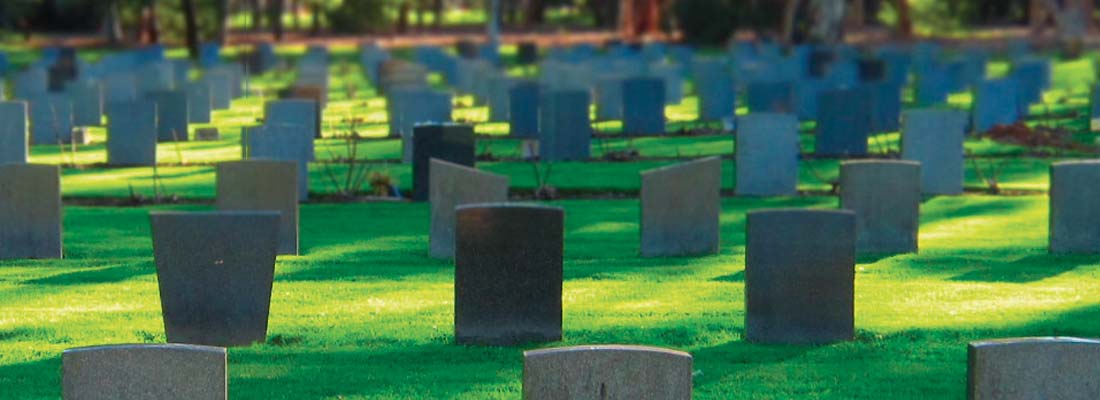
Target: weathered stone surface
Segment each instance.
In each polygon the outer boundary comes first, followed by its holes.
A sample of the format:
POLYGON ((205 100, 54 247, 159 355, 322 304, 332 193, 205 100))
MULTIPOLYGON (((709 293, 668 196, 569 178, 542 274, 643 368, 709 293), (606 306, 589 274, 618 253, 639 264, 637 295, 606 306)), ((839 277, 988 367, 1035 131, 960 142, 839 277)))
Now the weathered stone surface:
POLYGON ((1035 400, 1046 399, 1073 400, 1088 400, 1100 398, 1100 341, 1065 337, 1033 337, 971 342, 968 347, 968 375, 967 398, 972 400, 1023 399, 1035 400))
POLYGON ((206 127, 202 128, 195 129, 195 141, 215 141, 220 140, 220 136, 218 128, 214 127, 206 127))
POLYGON ((432 159, 437 159, 469 167, 473 167, 475 163, 475 148, 474 129, 472 125, 447 124, 443 125, 421 125, 416 127, 413 136, 413 169, 413 185, 412 201, 429 201, 431 183, 430 164, 432 159))
POLYGON ((321 127, 320 108, 316 100, 296 99, 271 101, 265 103, 265 126, 296 126, 300 128, 293 130, 308 136, 302 142, 306 147, 309 160, 315 160, 314 138, 320 138, 321 127))
POLYGON ((167 342, 224 346, 245 346, 265 340, 266 336, 279 231, 279 213, 275 212, 151 212, 152 238, 167 342))
POLYGON ((226 71, 208 71, 203 75, 203 80, 209 83, 211 90, 211 96, 212 106, 214 110, 222 110, 229 109, 231 105, 231 101, 233 97, 233 90, 232 86, 233 78, 230 72, 226 71))
POLYGON ((588 159, 590 155, 591 126, 589 110, 590 96, 586 90, 564 89, 558 90, 544 91, 540 103, 539 151, 542 160, 549 161, 584 160, 588 159))
POLYGON ((59 167, 52 165, 20 164, 0 165, 0 259, 17 259, 28 258, 37 259, 62 258, 62 212, 59 167))
POLYGON ((298 186, 299 200, 303 201, 308 199, 309 193, 309 178, 308 165, 311 153, 309 149, 313 144, 313 138, 308 135, 308 128, 300 125, 275 125, 273 126, 258 126, 245 128, 243 132, 242 141, 246 159, 267 159, 297 162, 298 168, 298 186))
POLYGON ((596 120, 605 121, 622 119, 623 115, 623 80, 621 76, 616 74, 603 74, 596 82, 595 98, 596 104, 596 120))
POLYGON ((844 161, 840 168, 840 208, 855 211, 857 236, 856 248, 858 252, 871 253, 897 253, 916 252, 918 247, 919 209, 921 200, 920 179, 920 163, 912 161, 882 160, 844 161))
POLYGON ((55 145, 61 143, 71 143, 73 125, 72 118, 72 104, 68 97, 62 94, 51 94, 40 95, 30 101, 31 137, 34 145, 55 145))
POLYGON ((491 204, 475 204, 458 207, 456 211, 455 271, 455 338, 461 344, 509 345, 560 340, 562 329, 563 228, 564 212, 561 208, 529 205, 491 204))
POLYGON ((790 82, 753 82, 747 85, 747 106, 752 113, 794 113, 796 110, 796 95, 794 85, 790 82))
POLYGON ((431 206, 430 253, 432 257, 449 259, 454 257, 456 212, 455 208, 462 205, 482 203, 502 203, 508 200, 509 177, 483 172, 473 168, 432 158, 430 165, 430 192, 429 199, 431 206))
POLYGON ((692 396, 693 359, 689 353, 653 347, 613 345, 598 345, 555 348, 524 352, 523 399, 528 400, 588 399, 612 400, 689 400, 692 396))
POLYGON ((538 137, 540 85, 536 82, 530 81, 521 81, 514 84, 509 91, 509 113, 510 135, 523 138, 534 138, 538 137))
POLYGON ((798 122, 795 116, 787 114, 763 113, 752 113, 739 118, 735 150, 736 164, 736 191, 737 195, 761 196, 795 195, 798 177, 798 157, 799 151, 798 122))
POLYGON ((623 130, 623 134, 665 134, 665 82, 658 78, 631 78, 622 81, 623 130))
POLYGON ((854 285, 855 263, 855 213, 846 210, 775 209, 771 210, 750 211, 747 215, 746 231, 747 235, 745 277, 746 311, 745 323, 747 340, 760 343, 821 344, 852 339, 854 332, 854 285))
POLYGON ((67 83, 65 90, 72 103, 73 111, 73 124, 77 126, 98 126, 102 125, 103 106, 103 91, 102 86, 98 81, 84 80, 71 81, 67 83))
POLYGON ((817 136, 815 144, 815 154, 826 156, 838 156, 845 157, 866 155, 868 138, 870 132, 869 103, 865 92, 853 89, 825 90, 819 94, 817 136))
POLYGON ((710 121, 721 120, 734 117, 736 106, 736 92, 731 67, 726 60, 717 58, 695 59, 693 67, 694 76, 697 83, 695 88, 699 98, 699 120, 710 121))
POLYGON ((1100 253, 1100 209, 1097 205, 1097 199, 1100 194, 1100 160, 1086 160, 1053 163, 1050 168, 1049 245, 1050 253, 1100 253))
POLYGON ((65 350, 62 355, 62 399, 67 400, 227 400, 227 356, 225 348, 183 344, 135 344, 88 347, 65 350))
POLYGON ((27 162, 28 156, 28 116, 27 103, 22 101, 0 101, 0 164, 22 164, 27 162))
POLYGON ((210 81, 200 80, 187 84, 188 112, 188 121, 191 123, 210 123, 212 111, 212 97, 210 81))
POLYGON ((973 131, 980 133, 986 132, 995 125, 1002 125, 1013 124, 1022 118, 1023 111, 1018 103, 1019 94, 1017 85, 1014 80, 1006 78, 979 82, 974 91, 974 98, 972 107, 973 131))
POLYGON ((921 191, 926 194, 939 194, 948 195, 963 193, 964 165, 964 152, 963 145, 965 138, 966 115, 959 111, 930 109, 908 110, 904 113, 902 127, 902 159, 916 161, 921 164, 921 191))
POLYGON ((721 160, 718 156, 641 172, 641 239, 640 252, 643 257, 681 256, 717 253, 719 246, 719 228, 721 173, 721 160))
POLYGON ((166 91, 147 92, 146 98, 157 103, 157 142, 188 141, 189 135, 188 126, 189 108, 186 90, 170 90, 166 91))
POLYGON ((110 165, 140 165, 151 166, 156 164, 157 117, 156 102, 145 99, 130 102, 110 103, 107 108, 108 120, 107 158, 110 165))
POLYGON ((279 239, 278 254, 295 255, 299 254, 299 213, 297 175, 297 164, 292 161, 258 160, 247 160, 243 161, 225 162, 217 164, 217 196, 216 203, 217 209, 227 211, 274 211, 280 213, 279 239))

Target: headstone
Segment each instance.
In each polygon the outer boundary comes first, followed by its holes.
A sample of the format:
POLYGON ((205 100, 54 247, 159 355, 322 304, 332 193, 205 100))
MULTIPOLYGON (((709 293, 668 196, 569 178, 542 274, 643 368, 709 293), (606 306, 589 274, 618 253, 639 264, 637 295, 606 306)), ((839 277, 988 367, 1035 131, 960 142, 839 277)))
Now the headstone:
POLYGON ((488 97, 489 119, 490 122, 508 122, 510 119, 510 105, 511 103, 509 95, 515 83, 514 80, 506 76, 494 76, 488 79, 487 85, 489 98, 488 97))
POLYGON ((964 168, 964 151, 963 146, 967 121, 967 116, 960 111, 930 109, 906 110, 903 118, 901 153, 902 159, 919 162, 921 177, 920 187, 924 194, 934 194, 948 195, 961 194, 963 190, 964 168))
POLYGON ((157 118, 157 103, 148 99, 129 102, 112 103, 107 106, 108 122, 107 157, 109 165, 152 166, 156 164, 157 118))
POLYGON ((1090 117, 1089 122, 1089 130, 1094 132, 1096 131, 1100 131, 1100 84, 1093 84, 1090 89, 1089 102, 1090 117))
POLYGON ((968 346, 968 371, 967 398, 974 400, 1018 399, 1041 399, 1084 400, 1100 398, 1100 361, 1100 341, 1067 337, 1035 337, 1031 338, 1017 338, 971 342, 968 346))
POLYGON ((457 207, 456 213, 455 260, 455 339, 460 344, 513 345, 531 342, 560 341, 562 330, 563 228, 564 212, 561 208, 544 206, 497 204, 476 204, 457 207))
POLYGON ((187 84, 188 114, 188 123, 211 123, 212 101, 211 87, 208 81, 199 80, 187 84))
POLYGON ((145 93, 171 91, 176 88, 175 77, 175 67, 171 62, 164 61, 146 63, 138 71, 138 76, 137 80, 140 92, 145 93))
POLYGON ((203 128, 199 128, 195 130, 195 141, 216 141, 220 139, 219 130, 215 127, 205 127, 203 128))
POLYGON ((231 74, 225 71, 207 71, 202 80, 209 83, 211 91, 211 102, 214 110, 225 110, 230 108, 233 96, 232 83, 233 82, 231 74))
MULTIPOLYGON (((389 120, 390 135, 410 140, 415 126, 424 123, 441 123, 452 122, 452 94, 425 88, 391 88, 388 94, 387 101, 389 120)), ((403 161, 411 162, 411 148, 403 153, 403 161)))
POLYGON ((797 191, 799 146, 798 129, 798 121, 793 115, 772 113, 754 113, 739 117, 735 151, 736 167, 736 185, 735 190, 738 195, 761 196, 794 195, 797 191))
POLYGON ((311 153, 308 148, 313 143, 313 139, 308 136, 308 130, 299 125, 267 125, 244 128, 242 138, 242 149, 245 153, 243 159, 265 159, 297 162, 298 168, 298 192, 300 201, 308 200, 309 194, 309 174, 308 165, 311 153))
POLYGON ((315 159, 315 151, 312 138, 321 138, 321 118, 319 105, 315 100, 297 99, 270 101, 265 104, 265 125, 271 126, 278 125, 293 125, 301 127, 301 131, 306 135, 309 143, 308 148, 309 156, 311 160, 315 159))
POLYGON ((745 327, 747 341, 759 343, 794 344, 822 344, 853 339, 854 332, 854 289, 856 226, 854 213, 846 210, 775 209, 751 211, 747 214, 746 230, 745 279, 746 308, 745 327))
POLYGON ((856 251, 863 253, 901 253, 916 252, 918 247, 919 209, 921 200, 920 179, 920 163, 912 161, 882 160, 843 161, 840 168, 840 208, 855 211, 857 236, 856 251))
POLYGON ((420 125, 415 128, 412 140, 413 188, 412 201, 429 201, 430 187, 430 163, 433 158, 473 168, 476 159, 475 154, 474 128, 470 125, 445 124, 443 125, 420 125))
POLYGON ((716 156, 641 172, 641 242, 640 249, 642 257, 692 256, 717 253, 719 246, 719 230, 721 171, 721 159, 716 156))
POLYGON ((245 346, 265 341, 266 336, 275 262, 279 239, 279 214, 275 212, 151 212, 152 235, 159 290, 167 341, 171 343, 187 343, 220 346, 245 346))
POLYGON ((103 100, 105 105, 111 103, 133 101, 139 98, 139 91, 135 76, 127 72, 117 72, 106 76, 102 81, 103 93, 103 100))
POLYGON ((735 86, 730 65, 722 59, 700 59, 695 61, 693 70, 695 78, 695 89, 698 94, 699 108, 699 119, 706 121, 718 121, 735 117, 736 103, 736 97, 735 86))
POLYGON ((28 140, 27 103, 23 101, 0 101, 0 165, 7 164, 23 164, 27 162, 28 156, 28 140))
POLYGON ((984 133, 996 125, 1009 125, 1019 121, 1022 117, 1021 110, 1017 99, 1018 93, 1015 81, 1007 79, 986 80, 979 83, 974 92, 974 99, 972 107, 973 130, 979 133, 984 133))
POLYGON ((73 114, 72 103, 66 95, 50 93, 41 95, 30 101, 31 138, 34 145, 55 145, 61 143, 70 143, 72 139, 73 121, 73 114))
POLYGON ((596 119, 602 121, 618 120, 623 118, 623 101, 624 97, 622 92, 623 86, 623 79, 617 75, 608 74, 603 76, 596 81, 596 119))
POLYGON ((589 109, 590 100, 588 92, 583 90, 560 89, 544 92, 540 102, 539 148, 541 159, 545 161, 588 160, 590 153, 591 127, 589 109))
POLYGON ((665 134, 665 86, 662 80, 655 78, 631 78, 623 81, 622 97, 623 103, 623 134, 665 134))
POLYGON ((274 211, 280 214, 278 255, 299 255, 299 215, 297 175, 297 164, 291 161, 255 160, 244 161, 222 162, 217 165, 217 194, 216 205, 218 210, 229 211, 274 211))
POLYGON ((54 165, 16 164, 0 165, 0 259, 35 259, 62 258, 62 212, 59 168, 54 165))
POLYGON ((1050 168, 1049 240, 1050 252, 1055 254, 1076 253, 1100 253, 1100 210, 1095 207, 1095 196, 1100 194, 1100 185, 1096 184, 1100 178, 1100 160, 1082 160, 1053 163, 1050 168))
POLYGON ((103 106, 103 93, 101 84, 97 81, 83 80, 69 81, 65 89, 72 103, 73 111, 73 124, 77 126, 98 126, 102 125, 103 106))
POLYGON ((924 71, 915 78, 915 87, 914 94, 917 105, 923 107, 933 106, 943 104, 947 102, 949 93, 949 84, 947 71, 938 67, 924 71))
POLYGON ((693 383, 693 359, 690 354, 673 350, 643 346, 595 345, 532 350, 524 352, 523 400, 589 399, 614 400, 691 400, 693 383))
POLYGON ((225 348, 183 344, 131 344, 76 348, 65 350, 62 355, 62 399, 67 400, 227 400, 227 354, 225 348))
POLYGON ((752 113, 772 112, 773 113, 792 113, 796 111, 796 95, 794 85, 790 82, 753 82, 748 84, 747 89, 747 106, 752 113))
POLYGON ((815 154, 822 156, 837 156, 841 157, 858 156, 863 156, 867 154, 868 137, 870 132, 869 101, 863 92, 858 90, 843 89, 839 90, 828 90, 821 93, 819 99, 817 135, 815 147, 815 154))
POLYGON ((450 259, 455 256, 455 208, 462 205, 482 203, 502 203, 508 200, 509 177, 483 172, 470 167, 436 159, 430 159, 430 189, 429 200, 431 205, 430 252, 431 257, 450 259))
POLYGON ((173 142, 177 141, 184 142, 189 140, 188 122, 189 116, 189 108, 186 90, 170 90, 168 91, 156 91, 147 93, 146 98, 155 102, 157 110, 157 142, 173 142))
POLYGON ((867 97, 865 103, 868 107, 867 112, 869 120, 871 133, 897 132, 900 128, 900 120, 902 109, 901 86, 890 82, 863 83, 858 89, 867 97))
POLYGON ((25 71, 18 73, 13 79, 12 95, 14 99, 30 101, 48 92, 48 75, 46 69, 32 67, 25 71))
POLYGON ((510 136, 522 138, 537 138, 539 126, 539 109, 540 87, 538 83, 531 81, 521 81, 512 86, 509 91, 509 114, 510 136))

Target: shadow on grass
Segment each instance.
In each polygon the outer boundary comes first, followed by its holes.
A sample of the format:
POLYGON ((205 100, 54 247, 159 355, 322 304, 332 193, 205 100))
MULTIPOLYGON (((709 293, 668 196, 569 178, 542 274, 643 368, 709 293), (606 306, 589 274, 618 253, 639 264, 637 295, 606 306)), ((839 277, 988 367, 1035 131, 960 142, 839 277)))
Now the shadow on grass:
POLYGON ((155 274, 155 269, 143 263, 139 264, 120 265, 108 267, 91 269, 84 269, 77 271, 67 272, 25 281, 23 284, 30 285, 63 285, 68 286, 73 285, 115 283, 123 281, 139 276, 155 274))
POLYGON ((1059 255, 1037 254, 1023 257, 1010 262, 998 263, 994 266, 987 266, 979 267, 967 272, 954 276, 949 280, 956 281, 1015 283, 1030 283, 1053 277, 1073 270, 1079 267, 1097 263, 1093 256, 1081 255, 1059 255))
POLYGON ((61 354, 59 353, 50 357, 33 361, 0 365, 0 396, 6 399, 49 398, 57 399, 61 397, 61 354))

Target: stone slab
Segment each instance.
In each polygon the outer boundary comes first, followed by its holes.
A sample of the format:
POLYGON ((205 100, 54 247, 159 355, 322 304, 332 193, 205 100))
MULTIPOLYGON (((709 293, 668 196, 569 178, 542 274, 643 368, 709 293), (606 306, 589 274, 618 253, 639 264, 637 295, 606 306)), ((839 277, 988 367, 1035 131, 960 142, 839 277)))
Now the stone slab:
POLYGON ((643 257, 687 256, 718 253, 720 232, 719 225, 721 177, 721 159, 717 156, 641 172, 641 230, 640 252, 643 257))

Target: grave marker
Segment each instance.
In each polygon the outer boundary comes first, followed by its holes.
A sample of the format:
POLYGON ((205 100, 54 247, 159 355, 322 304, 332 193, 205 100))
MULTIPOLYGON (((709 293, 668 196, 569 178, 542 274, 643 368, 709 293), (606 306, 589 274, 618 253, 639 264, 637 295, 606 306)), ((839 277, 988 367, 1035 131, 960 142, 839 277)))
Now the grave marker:
POLYGON ((643 257, 687 256, 718 253, 720 231, 719 227, 721 172, 721 159, 717 156, 641 172, 641 253, 643 257))

